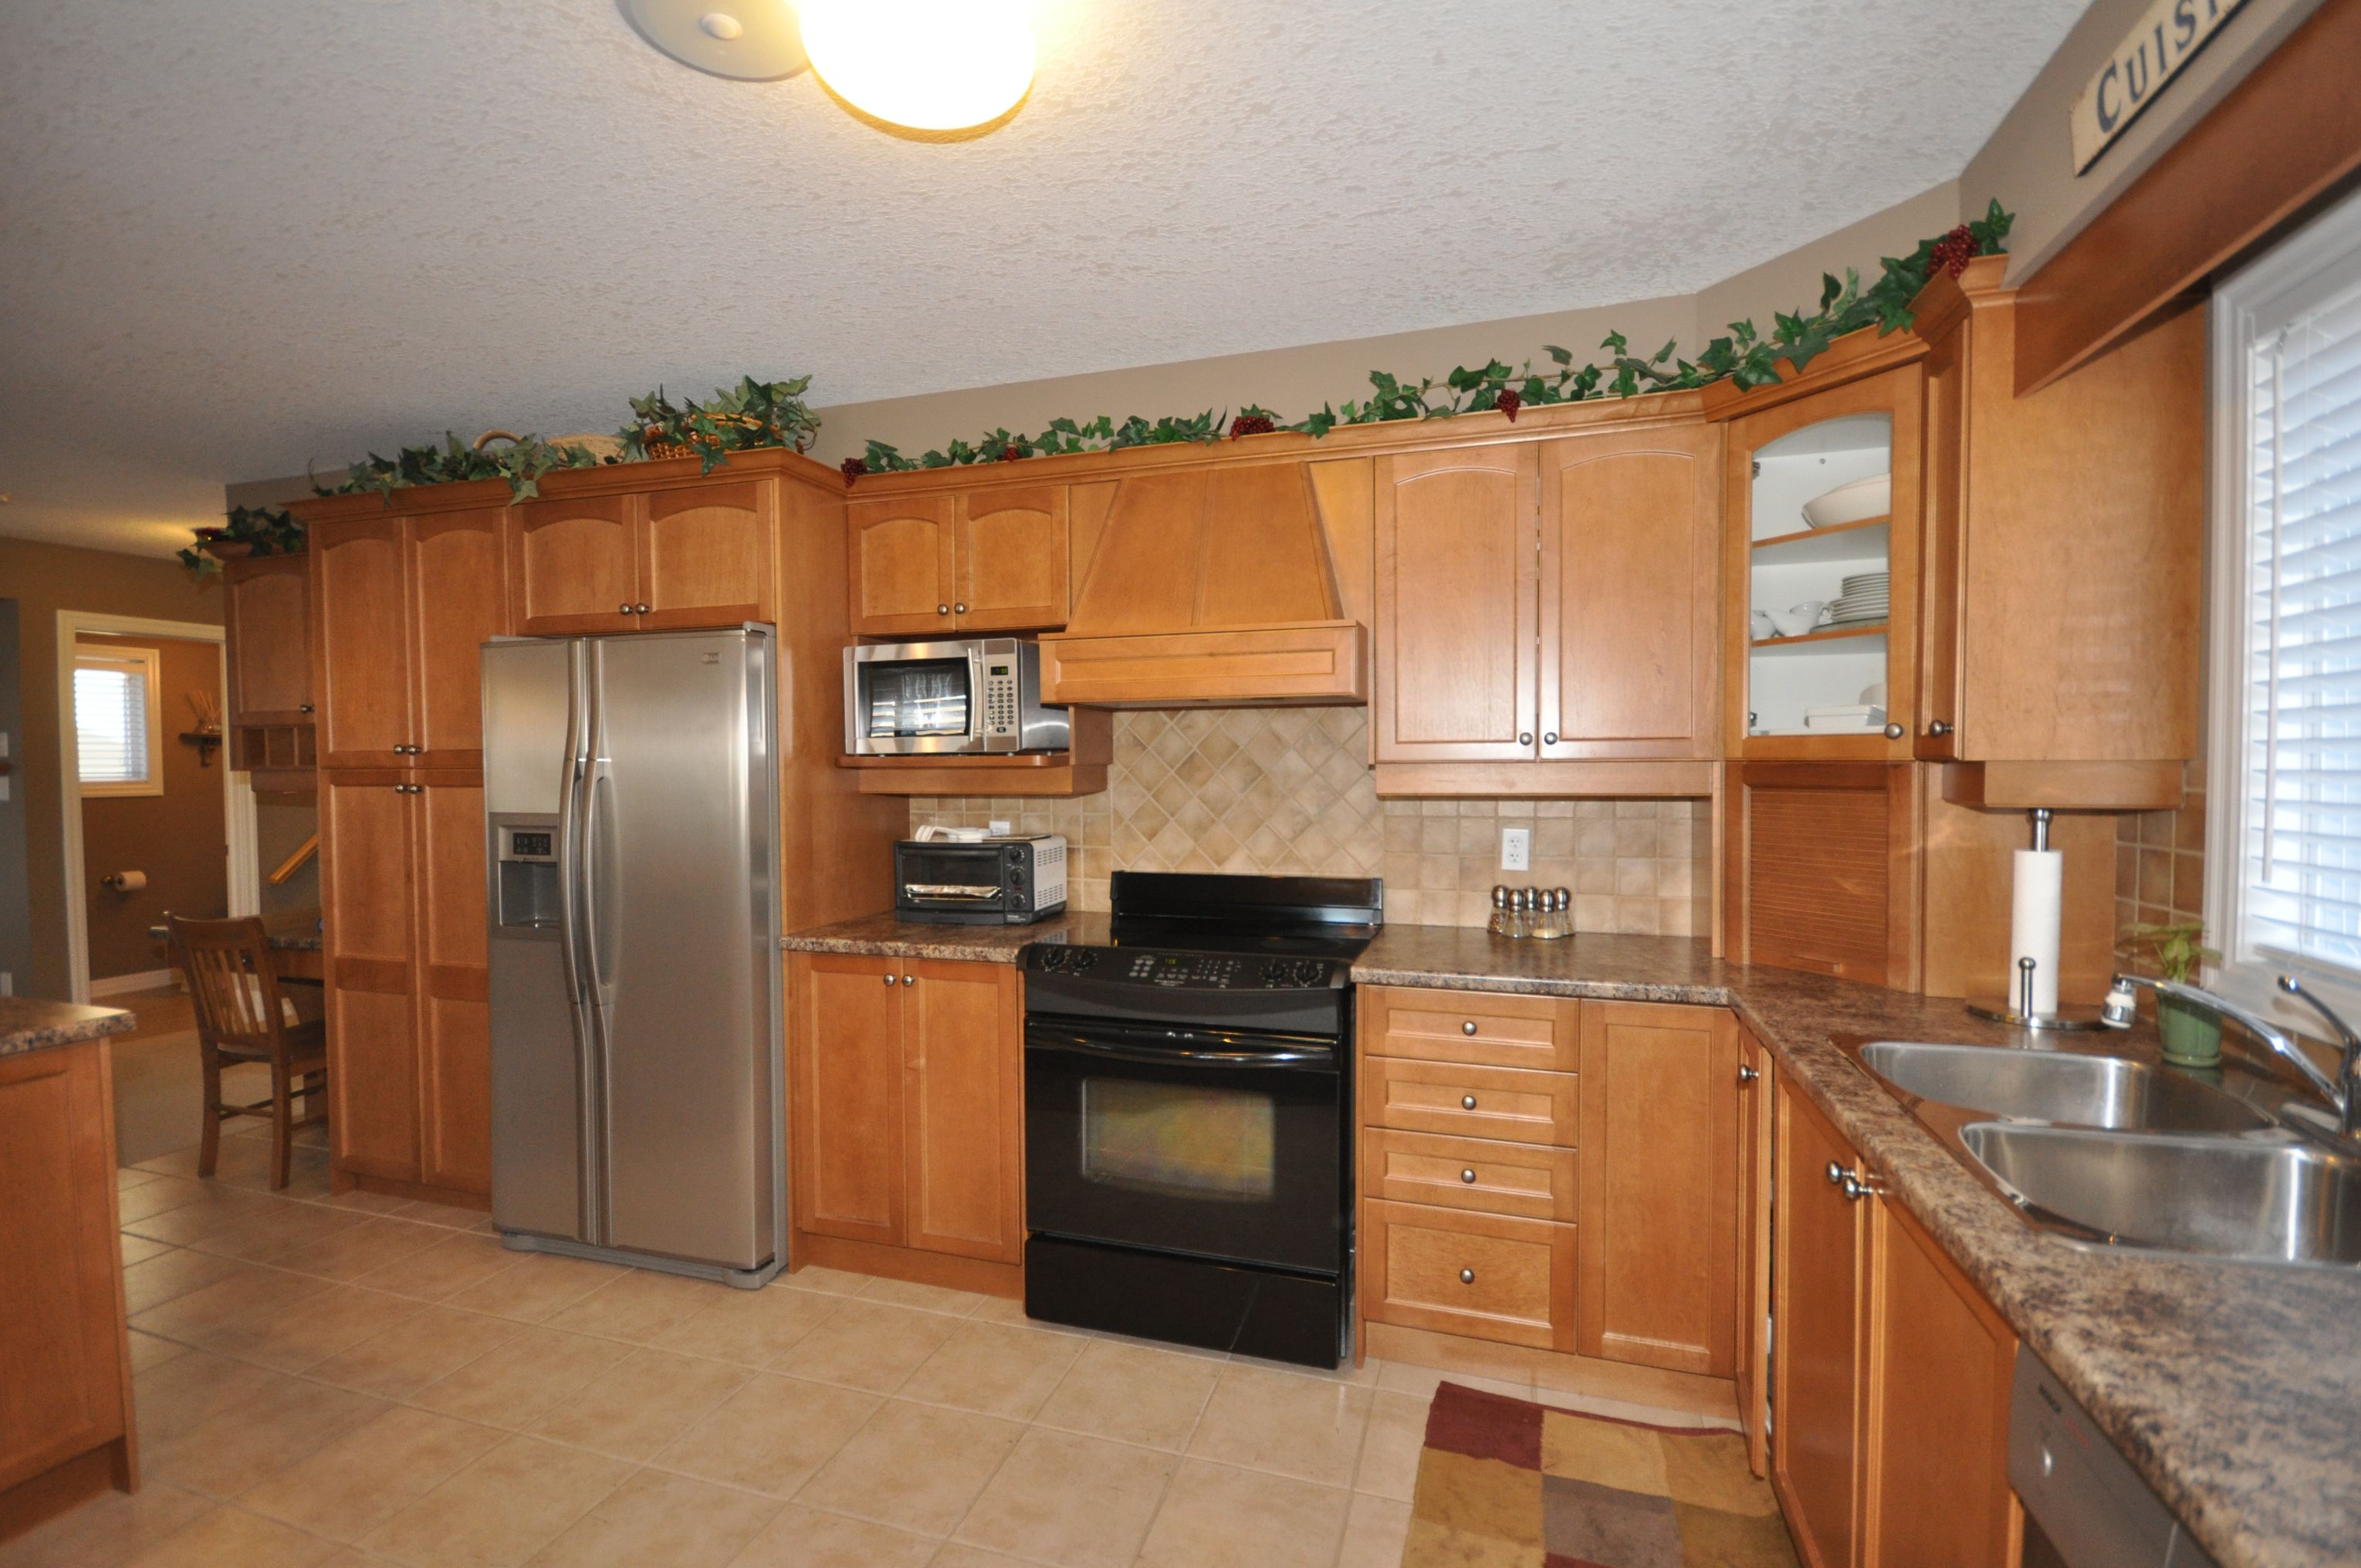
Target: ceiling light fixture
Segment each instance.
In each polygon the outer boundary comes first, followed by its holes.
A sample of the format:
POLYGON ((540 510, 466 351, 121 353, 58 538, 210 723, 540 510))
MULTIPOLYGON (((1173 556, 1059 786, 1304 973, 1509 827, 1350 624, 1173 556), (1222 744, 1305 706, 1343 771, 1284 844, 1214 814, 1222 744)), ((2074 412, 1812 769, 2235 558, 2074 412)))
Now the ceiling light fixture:
POLYGON ((785 0, 620 0, 620 10, 644 39, 675 60, 712 75, 744 81, 774 81, 804 71, 807 64, 794 13, 785 0))
POLYGON ((1030 0, 800 0, 801 44, 815 72, 828 89, 858 115, 895 134, 934 139, 974 136, 994 128, 1019 109, 1032 87, 1036 53, 1030 0))

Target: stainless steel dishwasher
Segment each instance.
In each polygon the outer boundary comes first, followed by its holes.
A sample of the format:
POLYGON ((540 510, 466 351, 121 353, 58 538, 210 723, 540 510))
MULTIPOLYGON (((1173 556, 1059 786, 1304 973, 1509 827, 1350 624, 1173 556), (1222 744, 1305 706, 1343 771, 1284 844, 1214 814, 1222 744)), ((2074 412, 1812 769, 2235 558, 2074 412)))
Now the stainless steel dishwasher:
POLYGON ((2023 1568, 2215 1568, 2214 1560, 2197 1544, 2132 1466, 2035 1355, 2019 1347, 2014 1380, 2007 1475, 2026 1512, 2023 1568))

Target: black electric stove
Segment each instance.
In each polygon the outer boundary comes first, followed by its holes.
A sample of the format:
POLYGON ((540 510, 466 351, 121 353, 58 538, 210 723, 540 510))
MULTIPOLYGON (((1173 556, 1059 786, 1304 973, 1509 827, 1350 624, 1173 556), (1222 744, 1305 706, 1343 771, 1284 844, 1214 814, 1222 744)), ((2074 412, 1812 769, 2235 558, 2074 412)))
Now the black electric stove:
POLYGON ((1035 1318, 1331 1367, 1346 1350, 1352 1245, 1350 1105, 1353 960, 1383 924, 1380 880, 1116 872, 1111 884, 1112 932, 1108 944, 1038 943, 1027 948, 1027 1311, 1035 1318))

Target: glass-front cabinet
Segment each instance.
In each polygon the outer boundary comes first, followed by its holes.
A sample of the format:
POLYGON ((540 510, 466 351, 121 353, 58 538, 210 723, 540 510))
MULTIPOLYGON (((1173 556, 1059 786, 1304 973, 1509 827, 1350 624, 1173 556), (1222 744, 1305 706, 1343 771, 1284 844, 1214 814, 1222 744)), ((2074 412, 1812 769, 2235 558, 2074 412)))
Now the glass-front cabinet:
POLYGON ((1728 707, 1728 754, 1753 759, 1875 760, 1910 757, 1914 716, 1920 509, 1921 377, 1916 366, 1908 366, 1779 401, 1730 423, 1727 499, 1731 601, 1726 620, 1732 693, 1728 707))

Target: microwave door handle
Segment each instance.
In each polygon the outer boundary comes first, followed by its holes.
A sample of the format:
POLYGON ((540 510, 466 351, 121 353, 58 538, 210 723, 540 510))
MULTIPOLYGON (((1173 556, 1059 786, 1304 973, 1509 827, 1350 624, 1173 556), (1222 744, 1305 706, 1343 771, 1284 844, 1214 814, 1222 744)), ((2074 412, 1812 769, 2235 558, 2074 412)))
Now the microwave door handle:
POLYGON ((985 710, 988 705, 984 685, 985 663, 981 644, 972 644, 966 650, 969 667, 967 699, 967 738, 972 746, 980 749, 988 744, 984 732, 985 710))

